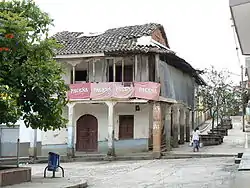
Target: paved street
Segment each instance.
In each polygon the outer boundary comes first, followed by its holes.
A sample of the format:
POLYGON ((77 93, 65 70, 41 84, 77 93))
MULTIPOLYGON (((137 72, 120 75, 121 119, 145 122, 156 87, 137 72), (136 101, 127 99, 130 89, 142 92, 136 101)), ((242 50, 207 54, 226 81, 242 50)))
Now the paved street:
MULTIPOLYGON (((201 148, 200 153, 206 153, 225 154, 236 154, 245 150, 246 132, 245 134, 242 130, 242 124, 241 117, 239 116, 232 118, 233 122, 233 129, 229 130, 228 131, 228 136, 226 136, 224 137, 224 141, 221 145, 213 146, 208 146, 201 148)), ((179 148, 177 148, 173 149, 172 153, 193 153, 192 148, 189 147, 189 143, 184 144, 186 145, 180 145, 179 148)), ((250 136, 248 136, 248 140, 250 140, 250 136)), ((209 130, 212 128, 210 127, 208 130, 209 130)))
MULTIPOLYGON (((237 165, 234 164, 234 157, 230 157, 226 158, 208 158, 186 159, 164 160, 131 161, 121 161, 109 162, 105 161, 99 162, 91 162, 65 163, 61 165, 65 168, 66 175, 64 179, 58 178, 54 180, 48 179, 43 179, 43 171, 45 164, 28 165, 32 167, 32 173, 36 183, 27 183, 20 185, 12 186, 12 188, 23 188, 34 187, 38 188, 47 187, 52 187, 56 184, 63 188, 66 182, 77 182, 87 180, 89 187, 94 188, 130 188, 134 187, 143 188, 215 188, 236 188, 239 183, 243 187, 246 177, 244 181, 240 181, 239 178, 243 179, 245 177, 237 172, 237 165), (53 181, 54 185, 48 184, 53 181)), ((207 147, 202 148, 200 153, 232 153, 236 154, 245 150, 245 133, 242 132, 242 126, 239 116, 233 119, 234 128, 229 131, 229 135, 224 138, 224 143, 220 145, 207 147)), ((176 153, 192 153, 192 149, 186 144, 172 151, 176 153)), ((59 171, 57 176, 60 176, 59 171)))
MULTIPOLYGON (((66 179, 80 179, 87 180, 90 188, 130 188, 134 187, 143 188, 160 188, 164 187, 169 188, 226 188, 230 187, 230 183, 234 179, 236 166, 235 167, 233 158, 207 158, 205 159, 187 159, 165 160, 140 161, 114 162, 96 162, 74 163, 68 163, 62 164, 66 171, 66 179)), ((32 165, 32 173, 34 177, 42 177, 43 168, 45 167, 45 164, 32 165)), ((45 187, 43 183, 49 180, 45 180, 42 184, 29 184, 36 188, 45 187)), ((24 183, 23 185, 13 186, 11 187, 22 188, 28 187, 24 183)), ((57 179, 58 183, 63 182, 61 179, 57 179)))

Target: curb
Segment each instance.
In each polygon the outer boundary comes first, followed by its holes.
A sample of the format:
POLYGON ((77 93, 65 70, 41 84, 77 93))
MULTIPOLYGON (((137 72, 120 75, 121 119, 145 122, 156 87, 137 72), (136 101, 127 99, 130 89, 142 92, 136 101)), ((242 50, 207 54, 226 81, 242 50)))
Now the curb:
POLYGON ((88 187, 88 186, 87 182, 83 182, 85 183, 81 183, 74 185, 63 187, 66 188, 84 188, 88 187))
POLYGON ((236 154, 169 154, 171 155, 162 156, 162 159, 178 159, 193 158, 209 158, 224 157, 235 157, 238 155, 236 154))
MULTIPOLYGON (((140 160, 151 160, 157 159, 153 157, 153 155, 149 155, 145 156, 117 156, 112 158, 102 157, 79 157, 66 160, 64 159, 60 161, 66 163, 75 162, 88 162, 107 161, 130 161, 135 160, 133 161, 140 160)), ((236 154, 231 153, 227 154, 220 153, 222 154, 211 153, 209 154, 203 153, 162 153, 161 157, 159 158, 157 158, 158 160, 163 159, 176 159, 195 158, 204 158, 223 157, 235 157, 237 156, 237 152, 236 154)), ((45 160, 37 160, 33 162, 35 163, 47 163, 48 161, 44 159, 45 160)))

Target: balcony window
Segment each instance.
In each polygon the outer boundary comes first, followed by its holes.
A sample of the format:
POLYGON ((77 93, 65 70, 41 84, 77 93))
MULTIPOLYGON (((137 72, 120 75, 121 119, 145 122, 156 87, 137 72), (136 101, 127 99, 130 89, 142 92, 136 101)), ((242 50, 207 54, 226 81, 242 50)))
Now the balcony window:
MULTIPOLYGON (((75 83, 82 83, 87 82, 87 70, 76 70, 75 73, 75 83)), ((71 70, 71 83, 73 83, 73 73, 71 70)))
MULTIPOLYGON (((133 65, 124 65, 124 79, 123 81, 126 82, 132 82, 133 80, 133 65)), ((117 65, 116 68, 115 82, 122 82, 122 66, 121 65, 117 65)), ((109 67, 109 71, 108 78, 109 82, 113 82, 114 81, 113 78, 113 66, 111 66, 109 67)))

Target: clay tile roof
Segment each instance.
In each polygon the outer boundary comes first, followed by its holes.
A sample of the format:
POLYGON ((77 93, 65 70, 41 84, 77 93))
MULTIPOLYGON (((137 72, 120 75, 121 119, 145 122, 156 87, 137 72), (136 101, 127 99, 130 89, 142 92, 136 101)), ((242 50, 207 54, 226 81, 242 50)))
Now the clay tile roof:
POLYGON ((81 54, 96 53, 104 53, 109 54, 107 53, 126 52, 141 52, 145 53, 149 52, 172 53, 172 51, 162 48, 158 46, 157 47, 150 45, 138 45, 137 39, 143 36, 148 36, 152 35, 153 31, 159 28, 163 28, 162 25, 154 23, 149 23, 149 24, 130 26, 123 27, 110 29, 101 34, 97 35, 87 36, 82 32, 72 32, 64 31, 56 34, 51 38, 55 38, 59 43, 63 44, 63 47, 57 50, 57 55, 81 54))

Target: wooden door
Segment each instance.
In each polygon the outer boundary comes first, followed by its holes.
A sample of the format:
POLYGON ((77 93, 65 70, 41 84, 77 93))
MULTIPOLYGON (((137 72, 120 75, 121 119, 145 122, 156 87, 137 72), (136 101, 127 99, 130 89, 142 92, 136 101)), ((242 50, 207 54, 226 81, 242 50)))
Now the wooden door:
POLYGON ((133 139, 134 137, 134 116, 132 115, 120 115, 119 118, 119 140, 128 139, 133 139))
POLYGON ((98 147, 98 122, 96 118, 96 117, 93 116, 88 114, 89 115, 84 115, 80 117, 77 121, 77 134, 76 151, 87 152, 92 152, 97 151, 98 147))

